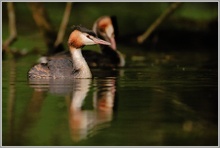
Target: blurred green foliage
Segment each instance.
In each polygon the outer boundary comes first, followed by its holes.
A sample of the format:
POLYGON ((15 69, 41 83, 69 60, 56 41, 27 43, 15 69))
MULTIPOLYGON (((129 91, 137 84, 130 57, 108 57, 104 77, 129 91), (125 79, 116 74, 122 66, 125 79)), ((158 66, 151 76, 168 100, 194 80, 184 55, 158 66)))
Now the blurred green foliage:
MULTIPOLYGON (((92 28, 93 22, 99 17, 103 15, 113 15, 117 16, 119 29, 119 36, 126 36, 139 34, 144 32, 169 6, 172 3, 166 2, 74 2, 73 5, 69 22, 68 27, 69 29, 72 25, 76 25, 80 24, 88 28, 92 28)), ((202 31, 210 29, 210 23, 218 19, 218 2, 185 2, 166 20, 159 26, 158 30, 174 29, 191 30, 202 30, 202 31)), ((18 36, 19 42, 16 42, 12 45, 17 48, 33 48, 33 43, 37 47, 43 50, 46 48, 44 44, 40 33, 32 17, 32 15, 28 7, 27 3, 23 2, 16 2, 15 5, 17 29, 18 29, 18 36), (24 42, 26 46, 24 47, 24 42)), ((62 2, 45 2, 45 7, 51 20, 54 26, 58 31, 62 19, 66 3, 62 2)), ((2 13, 3 11, 2 20, 2 36, 4 41, 8 36, 8 23, 6 2, 2 2, 2 13)), ((67 34, 66 37, 67 40, 67 34)))

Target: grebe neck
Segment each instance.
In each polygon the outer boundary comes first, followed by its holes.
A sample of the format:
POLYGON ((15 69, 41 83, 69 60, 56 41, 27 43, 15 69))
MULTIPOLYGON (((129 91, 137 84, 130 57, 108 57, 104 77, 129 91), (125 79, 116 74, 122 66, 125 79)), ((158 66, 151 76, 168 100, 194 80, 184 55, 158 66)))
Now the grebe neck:
POLYGON ((68 47, 70 48, 70 52, 72 57, 73 65, 73 74, 74 74, 76 78, 91 78, 92 76, 91 72, 88 65, 83 56, 82 57, 81 49, 79 49, 72 47, 68 47))

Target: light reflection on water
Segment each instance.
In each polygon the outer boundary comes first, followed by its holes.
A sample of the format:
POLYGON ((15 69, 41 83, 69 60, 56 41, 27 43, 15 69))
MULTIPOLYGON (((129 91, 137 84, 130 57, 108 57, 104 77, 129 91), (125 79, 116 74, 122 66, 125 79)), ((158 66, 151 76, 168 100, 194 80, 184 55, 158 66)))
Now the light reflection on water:
POLYGON ((202 61, 198 57, 191 65, 188 58, 193 59, 192 55, 181 55, 184 59, 167 58, 163 58, 155 60, 152 55, 140 59, 139 63, 135 56, 135 62, 129 61, 127 67, 117 70, 110 71, 106 70, 102 71, 95 69, 92 71, 98 76, 93 79, 59 80, 33 80, 27 81, 26 74, 30 66, 27 63, 28 59, 21 61, 3 61, 2 113, 3 117, 3 145, 114 145, 144 145, 148 146, 153 145, 218 145, 218 120, 217 69, 206 67, 208 62, 204 58, 209 59, 209 55, 201 55, 202 61))

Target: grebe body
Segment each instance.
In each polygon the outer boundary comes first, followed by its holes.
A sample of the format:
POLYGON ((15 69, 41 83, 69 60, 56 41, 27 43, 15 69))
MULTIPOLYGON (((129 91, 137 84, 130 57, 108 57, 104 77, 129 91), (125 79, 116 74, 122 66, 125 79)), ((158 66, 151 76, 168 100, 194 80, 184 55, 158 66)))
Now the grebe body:
POLYGON ((68 43, 69 49, 70 54, 67 56, 58 56, 50 57, 47 61, 46 63, 41 63, 36 65, 29 70, 28 75, 29 78, 55 78, 53 79, 60 78, 91 78, 92 76, 91 72, 88 65, 81 52, 81 48, 85 46, 86 45, 92 45, 97 44, 110 45, 110 43, 106 41, 100 39, 96 37, 96 34, 92 31, 82 27, 78 26, 77 26, 75 27, 74 27, 72 32, 69 37, 68 43))

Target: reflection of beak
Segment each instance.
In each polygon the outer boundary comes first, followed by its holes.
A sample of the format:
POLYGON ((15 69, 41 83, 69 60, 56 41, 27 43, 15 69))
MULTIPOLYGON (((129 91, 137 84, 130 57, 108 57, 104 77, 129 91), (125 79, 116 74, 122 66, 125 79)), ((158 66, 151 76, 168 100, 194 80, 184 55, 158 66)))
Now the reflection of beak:
POLYGON ((99 38, 95 38, 95 37, 91 39, 97 44, 109 45, 110 46, 112 44, 108 42, 100 39, 99 38))

